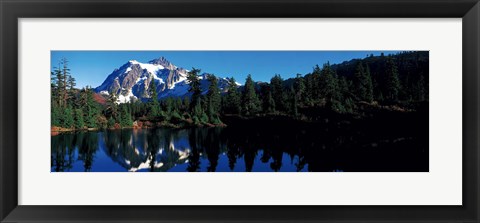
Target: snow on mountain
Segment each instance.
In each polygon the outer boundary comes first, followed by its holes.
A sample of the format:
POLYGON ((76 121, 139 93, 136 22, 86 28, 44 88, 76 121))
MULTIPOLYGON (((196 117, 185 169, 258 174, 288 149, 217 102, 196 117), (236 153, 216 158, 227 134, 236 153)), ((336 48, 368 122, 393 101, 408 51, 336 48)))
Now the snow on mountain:
MULTIPOLYGON (((156 87, 159 99, 170 97, 183 97, 191 94, 188 92, 189 86, 187 78, 188 70, 176 66, 162 57, 152 60, 147 63, 143 63, 135 60, 131 60, 112 72, 101 85, 94 89, 100 94, 107 95, 114 93, 118 96, 118 103, 125 103, 135 99, 146 100, 151 98, 148 88, 153 80, 156 87)), ((201 81, 202 92, 206 93, 209 83, 206 79, 208 74, 204 73, 198 77, 201 81)), ((228 79, 224 78, 218 78, 218 87, 224 92, 228 84, 228 79)))

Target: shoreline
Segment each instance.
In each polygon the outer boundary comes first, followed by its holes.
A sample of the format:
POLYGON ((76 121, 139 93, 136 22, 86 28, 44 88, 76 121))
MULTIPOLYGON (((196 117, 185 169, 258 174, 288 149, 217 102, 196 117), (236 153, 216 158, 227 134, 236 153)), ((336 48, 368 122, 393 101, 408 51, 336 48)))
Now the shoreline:
POLYGON ((208 123, 195 125, 192 121, 187 119, 177 123, 172 123, 164 121, 154 122, 147 120, 138 120, 134 121, 132 126, 128 127, 122 127, 117 123, 111 128, 86 128, 80 129, 70 128, 66 128, 55 126, 51 126, 51 134, 52 136, 68 132, 92 131, 107 130, 138 129, 151 129, 160 128, 183 129, 203 127, 211 128, 212 127, 226 127, 231 124, 235 125, 240 124, 240 125, 254 121, 259 121, 282 122, 289 121, 298 122, 306 124, 320 124, 324 125, 332 122, 344 125, 356 121, 370 121, 380 118, 387 113, 393 113, 396 115, 419 114, 423 111, 406 109, 398 106, 382 106, 375 104, 362 103, 358 105, 361 109, 354 113, 343 114, 327 110, 324 108, 315 108, 320 110, 315 111, 317 115, 314 119, 311 115, 303 114, 296 117, 288 114, 282 113, 263 114, 251 116, 245 116, 233 114, 226 114, 222 116, 223 123, 219 124, 214 124, 208 123), (373 119, 372 115, 379 116, 379 117, 373 119))
POLYGON ((80 129, 70 128, 66 128, 55 126, 51 126, 51 136, 55 136, 63 133, 82 132, 92 132, 102 130, 113 130, 134 129, 134 130, 141 129, 147 129, 164 128, 179 129, 183 129, 201 127, 205 127, 209 128, 216 127, 227 127, 227 125, 223 123, 221 124, 210 124, 210 123, 199 125, 178 125, 170 123, 156 123, 156 125, 150 126, 144 125, 138 126, 124 127, 102 128, 86 128, 80 129))

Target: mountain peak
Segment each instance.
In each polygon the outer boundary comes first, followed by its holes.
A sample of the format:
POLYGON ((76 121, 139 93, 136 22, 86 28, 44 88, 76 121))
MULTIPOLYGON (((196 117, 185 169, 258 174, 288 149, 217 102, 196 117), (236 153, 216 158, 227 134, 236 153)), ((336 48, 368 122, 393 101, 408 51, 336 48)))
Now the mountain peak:
MULTIPOLYGON (((152 82, 156 85, 158 99, 170 97, 182 97, 190 95, 187 77, 187 70, 177 67, 162 56, 162 57, 152 60, 147 63, 143 63, 133 59, 113 71, 102 84, 95 89, 98 93, 107 95, 113 92, 118 96, 118 103, 124 103, 130 101, 131 99, 150 100, 151 94, 148 88, 152 82)), ((198 76, 201 81, 202 90, 206 93, 209 83, 207 79, 208 73, 204 73, 198 76)), ((218 86, 223 92, 228 84, 228 80, 219 78, 218 82, 218 86)))
POLYGON ((153 60, 149 61, 150 64, 156 65, 160 65, 167 68, 171 69, 175 69, 176 67, 169 61, 164 57, 162 56, 158 58, 153 60))

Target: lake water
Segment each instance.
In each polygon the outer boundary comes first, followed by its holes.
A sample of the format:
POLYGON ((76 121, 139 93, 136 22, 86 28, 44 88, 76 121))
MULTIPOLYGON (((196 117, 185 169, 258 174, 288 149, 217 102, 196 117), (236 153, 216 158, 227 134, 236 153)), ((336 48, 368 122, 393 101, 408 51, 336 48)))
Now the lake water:
POLYGON ((51 172, 81 172, 85 171, 98 172, 144 171, 169 172, 211 171, 215 172, 269 172, 273 171, 284 172, 310 171, 319 172, 421 172, 428 171, 428 137, 422 138, 414 131, 386 131, 381 129, 377 131, 361 131, 357 129, 307 128, 298 129, 292 125, 281 129, 273 127, 264 128, 260 125, 253 128, 206 128, 170 129, 166 128, 150 129, 141 129, 107 130, 95 132, 85 132, 65 133, 51 137, 51 172))

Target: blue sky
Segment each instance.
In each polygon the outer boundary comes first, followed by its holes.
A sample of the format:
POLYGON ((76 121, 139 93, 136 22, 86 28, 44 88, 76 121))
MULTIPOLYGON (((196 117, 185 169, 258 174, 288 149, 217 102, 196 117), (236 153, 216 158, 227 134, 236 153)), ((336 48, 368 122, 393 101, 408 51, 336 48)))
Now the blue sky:
POLYGON ((297 73, 304 74, 311 72, 313 67, 317 64, 321 65, 327 61, 333 64, 357 58, 363 58, 370 54, 379 55, 383 52, 386 54, 395 53, 397 51, 51 51, 51 68, 56 67, 63 56, 68 59, 72 75, 77 81, 77 87, 81 88, 87 85, 94 87, 99 86, 113 70, 128 62, 130 60, 135 60, 145 63, 149 61, 163 56, 172 63, 179 67, 190 69, 194 67, 202 70, 202 72, 212 73, 220 77, 229 77, 233 76, 238 82, 243 84, 247 75, 250 73, 255 81, 269 81, 272 76, 279 73, 284 79, 295 77, 297 73))

